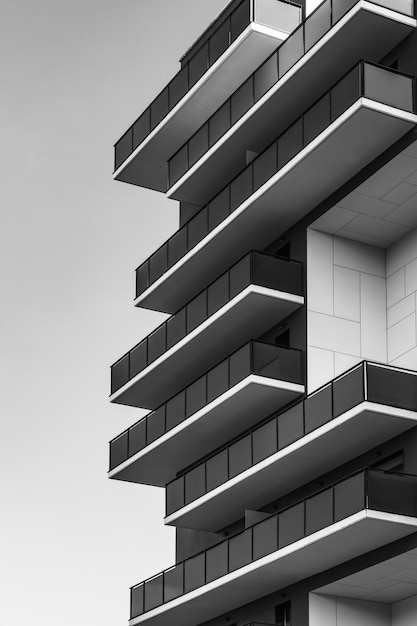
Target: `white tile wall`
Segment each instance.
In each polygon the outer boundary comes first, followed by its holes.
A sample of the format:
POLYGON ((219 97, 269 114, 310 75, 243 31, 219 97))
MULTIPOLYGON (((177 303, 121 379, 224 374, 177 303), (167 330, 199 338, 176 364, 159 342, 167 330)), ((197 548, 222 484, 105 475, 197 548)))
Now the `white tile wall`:
POLYGON ((392 620, 392 626, 416 626, 417 622, 417 595, 407 599, 393 604, 391 608, 392 620))
POLYGON ((309 276, 307 284, 307 295, 309 303, 309 310, 333 315, 333 237, 317 231, 309 231, 309 240, 310 244, 307 251, 307 264, 309 276), (323 290, 323 285, 327 286, 323 290))

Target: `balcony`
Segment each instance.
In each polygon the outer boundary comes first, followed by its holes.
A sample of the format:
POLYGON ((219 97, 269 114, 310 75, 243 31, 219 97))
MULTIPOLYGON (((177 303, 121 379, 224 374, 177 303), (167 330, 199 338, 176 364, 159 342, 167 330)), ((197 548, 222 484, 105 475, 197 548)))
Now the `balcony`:
POLYGON ((297 262, 258 252, 250 252, 241 259, 173 316, 113 365, 111 369, 111 400, 129 404, 133 398, 134 406, 156 407, 161 401, 163 393, 168 398, 193 380, 199 372, 205 371, 250 338, 259 336, 288 316, 304 303, 302 264, 297 262))
POLYGON ((203 206, 211 198, 214 189, 220 189, 243 168, 246 150, 259 154, 269 142, 271 134, 276 136, 361 58, 376 63, 415 28, 414 8, 412 0, 359 1, 355 0, 325 0, 288 38, 232 95, 195 133, 169 160, 169 197, 203 206))
POLYGON ((139 483, 164 486, 181 470, 233 437, 237 436, 273 411, 300 397, 304 393, 303 376, 303 355, 300 351, 259 342, 249 342, 213 368, 164 404, 122 434, 110 443, 110 468, 109 477, 139 483))
POLYGON ((255 510, 369 450, 415 426, 417 422, 417 373, 365 362, 336 379, 290 409, 273 418, 209 457, 189 471, 176 478, 166 486, 166 523, 189 528, 217 531, 243 516, 245 508, 255 510))
POLYGON ((242 0, 232 12, 223 12, 209 30, 197 43, 188 60, 167 86, 118 141, 115 146, 115 179, 166 192, 167 187, 167 162, 171 155, 206 121, 222 102, 230 96, 235 90, 301 22, 301 8, 289 0, 242 0))
POLYGON ((147 260, 136 271, 137 305, 169 312, 176 310, 197 291, 202 279, 211 280, 249 248, 263 249, 275 238, 270 234, 284 232, 417 124, 414 99, 414 79, 394 71, 367 63, 361 62, 352 69, 329 91, 324 95, 147 260))
POLYGON ((374 470, 365 469, 318 492, 208 549, 131 588, 131 626, 148 623, 166 626, 176 623, 187 626, 206 621, 234 608, 368 552, 415 532, 417 528, 417 477, 401 474, 390 474, 374 470))

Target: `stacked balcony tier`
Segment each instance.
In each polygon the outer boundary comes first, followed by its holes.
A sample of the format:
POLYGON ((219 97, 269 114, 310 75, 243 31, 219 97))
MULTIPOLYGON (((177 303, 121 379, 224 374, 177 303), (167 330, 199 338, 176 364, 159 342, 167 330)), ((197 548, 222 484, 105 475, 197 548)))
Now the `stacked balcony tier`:
POLYGON ((301 22, 301 7, 288 0, 242 0, 231 13, 222 13, 206 35, 202 36, 194 47, 180 71, 115 145, 115 179, 162 191, 167 190, 167 160, 208 118, 217 108, 269 55, 301 22))
POLYGON ((136 270, 136 305, 173 313, 197 291, 203 280, 211 280, 249 249, 262 249, 271 243, 271 232, 284 232, 415 126, 417 119, 415 114, 414 79, 389 69, 362 62, 352 69, 244 169, 205 206, 136 270))
POLYGON ((304 303, 302 264, 297 262, 262 253, 250 252, 242 258, 139 344, 112 366, 112 401, 140 407, 155 408, 164 398, 168 398, 249 339, 258 337, 292 313, 304 303))
POLYGON ((304 368, 302 351, 280 347, 272 344, 251 341, 237 350, 124 433, 111 443, 110 477, 136 482, 164 486, 181 470, 233 437, 237 436, 273 411, 294 401, 304 393, 303 374, 304 368))
POLYGON ((206 621, 270 593, 413 533, 417 531, 417 477, 365 469, 325 488, 210 548, 133 587, 131 591, 131 626, 148 623, 166 626, 174 623, 189 626, 206 621))
POLYGON ((169 160, 169 197, 203 206, 211 198, 214 189, 219 189, 238 173, 244 164, 246 149, 253 153, 260 152, 269 143, 271 135, 277 135, 355 63, 363 58, 376 63, 416 26, 413 16, 413 2, 392 0, 364 2, 356 0, 325 0, 290 36, 235 92, 196 132, 169 160))

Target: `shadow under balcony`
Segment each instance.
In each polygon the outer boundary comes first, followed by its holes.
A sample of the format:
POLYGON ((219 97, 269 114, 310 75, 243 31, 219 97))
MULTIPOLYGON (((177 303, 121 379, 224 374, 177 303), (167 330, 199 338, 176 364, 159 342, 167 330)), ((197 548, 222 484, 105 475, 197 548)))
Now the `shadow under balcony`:
POLYGON ((231 13, 223 12, 209 30, 199 39, 182 68, 151 104, 118 141, 115 145, 115 179, 165 192, 167 188, 167 160, 211 115, 224 100, 244 81, 301 22, 301 7, 288 0, 242 0, 231 13))
POLYGON ((141 407, 154 408, 188 384, 200 373, 207 370, 247 340, 261 335, 292 313, 304 303, 303 292, 303 267, 301 263, 259 252, 250 252, 241 259, 111 367, 111 401, 141 407))
POLYGON ((131 588, 131 626, 146 624, 169 626, 173 623, 189 626, 208 620, 268 594, 411 534, 417 532, 417 477, 401 474, 391 474, 375 470, 364 469, 310 496, 208 549, 131 588))
POLYGON ((364 362, 326 385, 290 409, 273 418, 209 457, 168 484, 166 490, 166 514, 165 523, 188 528, 217 531, 243 516, 245 509, 257 510, 268 502, 273 501, 392 438, 417 425, 417 373, 377 364, 364 362))
POLYGON ((417 123, 414 98, 415 84, 414 79, 389 69, 362 62, 350 71, 256 158, 233 180, 136 270, 136 305, 168 312, 175 311, 197 289, 203 277, 209 281, 249 248, 265 248, 279 233, 283 233, 399 139, 417 123))
POLYGON ((251 341, 240 348, 171 399, 110 442, 110 468, 109 477, 127 481, 160 486, 164 486, 175 477, 177 473, 232 438, 237 436, 274 411, 288 404, 304 394, 303 355, 301 351, 260 342, 251 341))

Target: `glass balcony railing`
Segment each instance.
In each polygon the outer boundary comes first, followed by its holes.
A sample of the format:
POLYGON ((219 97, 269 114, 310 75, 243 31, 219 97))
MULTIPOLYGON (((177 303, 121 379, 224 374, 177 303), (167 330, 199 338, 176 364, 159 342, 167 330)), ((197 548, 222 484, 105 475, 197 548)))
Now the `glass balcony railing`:
POLYGON ((333 87, 313 105, 240 173, 136 270, 136 297, 140 295, 174 265, 276 174, 311 142, 337 119, 352 105, 362 97, 409 112, 415 112, 414 93, 414 79, 398 72, 362 61, 339 80, 333 87))
POLYGON ((285 32, 290 32, 294 27, 294 16, 285 10, 285 5, 299 7, 296 2, 289 0, 283 0, 279 2, 268 0, 243 0, 227 17, 221 15, 211 36, 203 41, 199 40, 191 53, 188 61, 142 114, 115 144, 115 171, 146 138, 236 40, 253 20, 269 25, 285 32))
POLYGON ((302 351, 280 347, 275 345, 251 340, 168 401, 110 442, 110 471, 116 467, 220 396, 244 379, 253 374, 265 377, 299 384, 303 384, 303 374, 302 351))
POLYGON ((302 280, 302 264, 297 262, 258 252, 250 252, 236 263, 187 304, 120 359, 111 368, 111 393, 116 391, 215 313, 251 284, 269 288, 302 296, 303 287, 302 280))
POLYGON ((367 401, 399 408, 417 411, 417 373, 404 371, 363 362, 345 374, 335 379, 288 410, 282 412, 220 450, 169 483, 166 488, 166 514, 170 515, 195 500, 262 461, 363 402, 367 401))
POLYGON ((377 470, 364 469, 325 488, 282 510, 268 518, 185 560, 157 575, 131 588, 131 619, 138 616, 205 585, 262 558, 336 523, 354 514, 367 509, 388 513, 413 517, 417 517, 417 476, 401 474, 392 474, 377 470))

